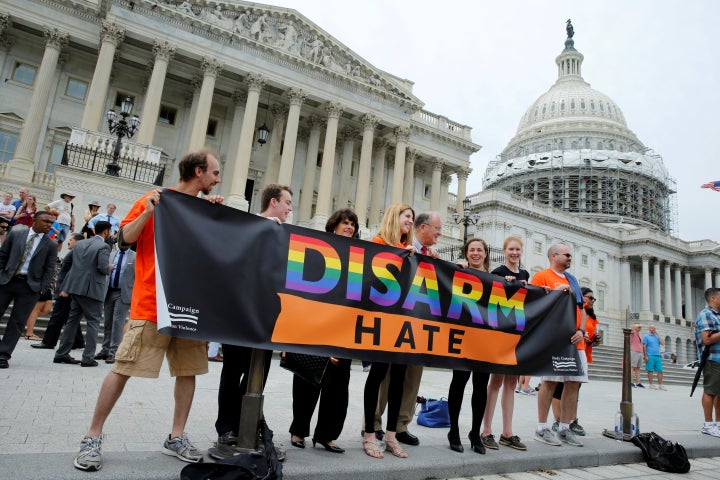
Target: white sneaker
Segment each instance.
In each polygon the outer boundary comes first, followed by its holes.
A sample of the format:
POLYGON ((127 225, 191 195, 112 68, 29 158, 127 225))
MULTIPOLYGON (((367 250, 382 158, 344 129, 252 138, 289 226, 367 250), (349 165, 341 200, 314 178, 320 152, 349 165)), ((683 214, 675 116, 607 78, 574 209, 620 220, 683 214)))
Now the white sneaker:
POLYGON ((701 433, 710 435, 716 437, 720 437, 720 429, 718 426, 713 424, 708 426, 703 425, 701 429, 701 433))
POLYGON ((650 384, 649 387, 651 389, 656 390, 657 388, 655 384, 650 384))
POLYGON ((659 388, 659 390, 667 391, 667 389, 664 385, 660 384, 658 388, 659 388))

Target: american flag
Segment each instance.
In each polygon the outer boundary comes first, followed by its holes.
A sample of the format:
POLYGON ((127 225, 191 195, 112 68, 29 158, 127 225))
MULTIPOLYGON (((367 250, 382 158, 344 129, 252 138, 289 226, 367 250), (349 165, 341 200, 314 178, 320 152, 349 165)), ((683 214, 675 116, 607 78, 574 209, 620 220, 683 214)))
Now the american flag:
POLYGON ((701 188, 708 188, 718 192, 720 192, 720 181, 712 181, 714 182, 709 182, 702 185, 701 184, 701 188))

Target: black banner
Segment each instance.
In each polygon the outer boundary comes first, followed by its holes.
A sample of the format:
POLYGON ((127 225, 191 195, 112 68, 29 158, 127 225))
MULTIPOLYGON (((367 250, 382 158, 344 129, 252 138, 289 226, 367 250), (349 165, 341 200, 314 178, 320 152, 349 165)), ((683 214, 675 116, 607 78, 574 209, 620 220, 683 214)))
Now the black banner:
POLYGON ((268 349, 294 351, 349 358, 463 369, 477 368, 499 373, 522 374, 539 373, 573 375, 579 371, 578 351, 568 342, 575 329, 575 304, 569 295, 514 282, 510 285, 502 278, 418 254, 411 256, 404 250, 291 225, 281 225, 264 218, 166 189, 155 211, 156 277, 158 304, 158 329, 165 334, 268 349))

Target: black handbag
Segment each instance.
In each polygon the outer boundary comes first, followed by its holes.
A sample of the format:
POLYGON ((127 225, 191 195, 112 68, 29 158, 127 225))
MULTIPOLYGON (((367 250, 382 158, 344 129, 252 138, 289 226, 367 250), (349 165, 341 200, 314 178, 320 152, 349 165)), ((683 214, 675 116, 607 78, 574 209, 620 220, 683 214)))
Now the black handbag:
POLYGON ((289 352, 283 352, 280 361, 280 366, 292 372, 308 382, 316 386, 320 386, 325 371, 330 360, 329 357, 324 357, 315 355, 289 352))
POLYGON ((690 465, 686 451, 682 445, 666 440, 654 432, 648 433, 641 433, 632 438, 632 443, 640 448, 648 467, 658 470, 673 473, 687 473, 690 469, 690 465))

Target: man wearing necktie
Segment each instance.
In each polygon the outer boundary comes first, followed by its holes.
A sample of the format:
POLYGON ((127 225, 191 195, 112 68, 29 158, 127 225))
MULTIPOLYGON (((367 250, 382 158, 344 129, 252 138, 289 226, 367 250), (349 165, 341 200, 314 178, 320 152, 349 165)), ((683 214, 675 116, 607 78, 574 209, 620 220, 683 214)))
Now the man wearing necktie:
POLYGON ((115 255, 110 266, 110 273, 107 292, 104 305, 104 338, 101 351, 95 356, 95 360, 103 360, 108 364, 115 364, 115 354, 122 339, 123 331, 130 307, 135 276, 135 251, 129 250, 119 250, 115 255))
POLYGON ((56 217, 47 211, 40 211, 35 215, 32 227, 28 228, 22 225, 13 228, 0 249, 0 316, 1 318, 12 300, 13 308, 0 345, 0 368, 8 368, 10 359, 19 339, 22 334, 29 315, 36 303, 41 292, 50 290, 55 273, 57 254, 57 244, 47 235, 56 217))
MULTIPOLYGON (((403 393, 397 425, 396 436, 397 440, 405 444, 413 446, 419 445, 419 438, 408 431, 407 427, 413 418, 423 370, 423 366, 413 365, 407 365, 403 389, 403 393)), ((413 243, 417 252, 432 258, 439 258, 438 253, 431 247, 436 244, 442 232, 442 218, 438 212, 425 212, 417 215, 414 222, 413 243)), ((375 431, 380 431, 382 427, 381 417, 387 403, 387 389, 389 378, 389 373, 381 385, 375 421, 375 431)))

